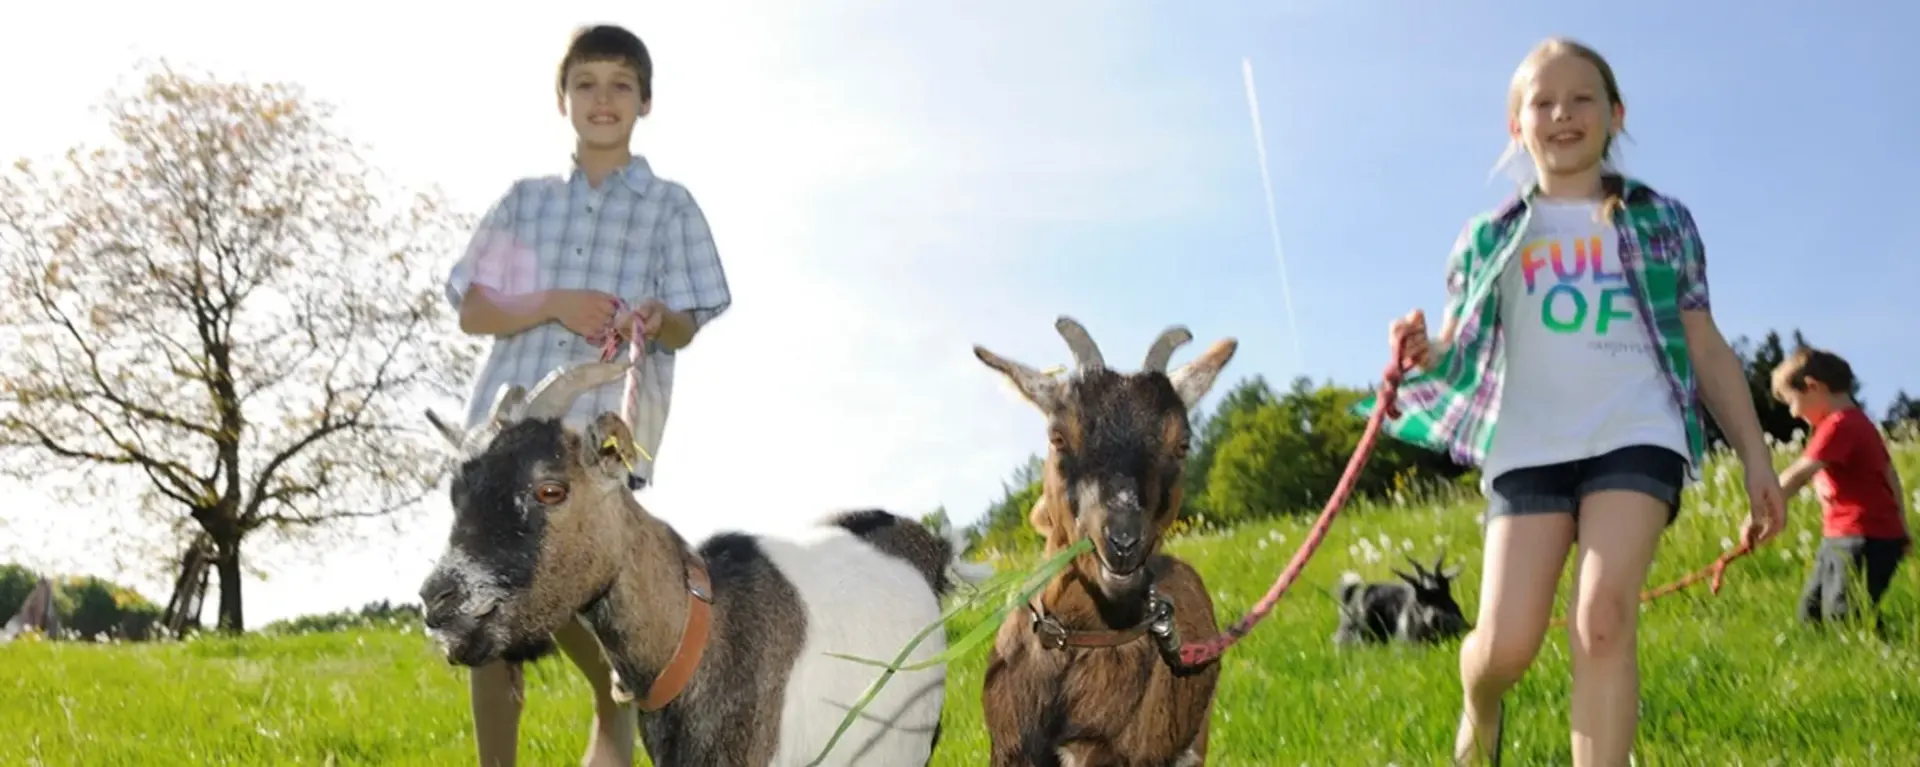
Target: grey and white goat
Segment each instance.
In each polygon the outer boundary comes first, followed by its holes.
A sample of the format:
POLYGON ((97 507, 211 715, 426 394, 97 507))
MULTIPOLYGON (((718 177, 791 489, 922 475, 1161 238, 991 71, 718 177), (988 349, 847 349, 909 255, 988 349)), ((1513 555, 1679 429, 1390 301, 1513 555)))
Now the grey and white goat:
MULTIPOLYGON (((461 453, 450 491, 454 515, 446 549, 421 587, 426 623, 453 663, 471 666, 536 659, 552 652, 551 634, 568 621, 581 621, 593 630, 612 662, 616 694, 639 700, 641 739, 654 764, 753 766, 806 764, 821 751, 849 708, 875 682, 879 669, 828 656, 828 652, 890 660, 942 612, 940 601, 954 580, 983 578, 982 565, 956 565, 957 543, 910 519, 879 510, 845 512, 792 536, 720 533, 695 546, 641 506, 626 486, 627 462, 635 453, 627 426, 616 414, 603 413, 581 433, 560 421, 581 393, 618 379, 626 363, 597 363, 557 371, 529 392, 504 388, 489 423, 469 433, 428 416, 461 453)), ((826 763, 886 767, 926 764, 938 738, 945 670, 936 666, 897 674, 841 738, 826 763)), ((943 633, 935 631, 915 652, 919 661, 944 651, 943 633)))
POLYGON ((1459 636, 1472 629, 1451 592, 1452 580, 1460 574, 1460 567, 1443 568, 1445 556, 1442 552, 1430 569, 1408 557, 1415 574, 1393 569, 1400 582, 1363 582, 1357 574, 1349 572, 1343 577, 1338 592, 1340 620, 1332 641, 1340 645, 1394 641, 1413 643, 1435 642, 1459 636))

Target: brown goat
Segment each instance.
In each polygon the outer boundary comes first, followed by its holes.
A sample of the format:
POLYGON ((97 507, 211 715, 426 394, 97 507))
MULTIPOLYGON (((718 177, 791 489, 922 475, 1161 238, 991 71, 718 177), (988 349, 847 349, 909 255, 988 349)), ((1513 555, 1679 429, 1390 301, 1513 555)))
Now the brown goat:
POLYGON ((1061 316, 1056 325, 1075 356, 1075 370, 1064 381, 975 346, 976 357, 1003 375, 1047 417, 1049 441, 1041 501, 1031 515, 1050 555, 1090 538, 1094 549, 1076 558, 1025 610, 1011 614, 998 633, 985 678, 983 693, 993 766, 1194 766, 1205 762, 1208 722, 1219 673, 1217 663, 1189 669, 1168 661, 1182 640, 1203 640, 1218 634, 1213 605, 1201 577, 1190 565, 1159 551, 1166 533, 1177 517, 1190 438, 1189 411, 1206 393, 1237 348, 1234 339, 1220 340, 1194 361, 1169 374, 1165 368, 1174 349, 1192 339, 1184 328, 1170 327, 1153 344, 1139 373, 1121 374, 1107 368, 1096 345, 1077 321, 1061 316))

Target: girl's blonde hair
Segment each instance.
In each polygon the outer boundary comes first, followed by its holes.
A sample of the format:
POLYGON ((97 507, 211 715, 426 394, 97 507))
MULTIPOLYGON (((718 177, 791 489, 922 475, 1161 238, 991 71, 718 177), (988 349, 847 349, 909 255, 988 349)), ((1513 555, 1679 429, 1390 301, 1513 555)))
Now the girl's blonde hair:
MULTIPOLYGON (((1543 62, 1560 55, 1576 56, 1592 64, 1601 76, 1609 109, 1624 103, 1614 71, 1602 55, 1591 47, 1566 37, 1550 37, 1534 47, 1527 55, 1516 70, 1510 83, 1508 97, 1508 117, 1512 118, 1518 114, 1524 90, 1532 74, 1543 62)), ((1492 172, 1497 173, 1508 167, 1522 150, 1517 139, 1510 139, 1506 148, 1495 164, 1492 172)), ((1603 165, 1610 169, 1614 168, 1614 136, 1609 135, 1603 150, 1603 165)), ((1604 212, 1619 203, 1617 199, 1611 197, 1603 207, 1604 212)), ((1515 178, 1523 190, 1531 179, 1515 178)))

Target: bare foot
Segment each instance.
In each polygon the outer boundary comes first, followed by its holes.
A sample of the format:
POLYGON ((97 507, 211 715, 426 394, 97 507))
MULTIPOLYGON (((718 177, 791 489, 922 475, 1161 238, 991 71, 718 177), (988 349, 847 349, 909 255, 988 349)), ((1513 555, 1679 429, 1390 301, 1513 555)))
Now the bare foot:
POLYGON ((1470 700, 1464 708, 1456 739, 1454 751, 1454 765, 1485 764, 1496 767, 1500 764, 1504 719, 1504 701, 1496 702, 1491 712, 1476 711, 1470 700), (1484 724, 1484 727, 1475 727, 1476 722, 1484 724))

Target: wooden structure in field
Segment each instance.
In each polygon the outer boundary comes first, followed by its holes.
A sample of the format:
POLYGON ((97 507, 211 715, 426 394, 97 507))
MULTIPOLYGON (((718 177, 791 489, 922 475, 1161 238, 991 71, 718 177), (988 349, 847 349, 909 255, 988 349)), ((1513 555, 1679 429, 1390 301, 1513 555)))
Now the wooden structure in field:
POLYGON ((214 549, 210 539, 203 532, 188 547, 181 560, 181 569, 174 586, 172 595, 162 617, 162 625, 169 636, 180 636, 189 630, 199 628, 203 606, 211 575, 214 549))
POLYGON ((0 641, 8 641, 30 628, 50 637, 55 635, 60 628, 59 619, 54 601, 54 587, 51 579, 42 576, 19 609, 0 630, 0 641))

